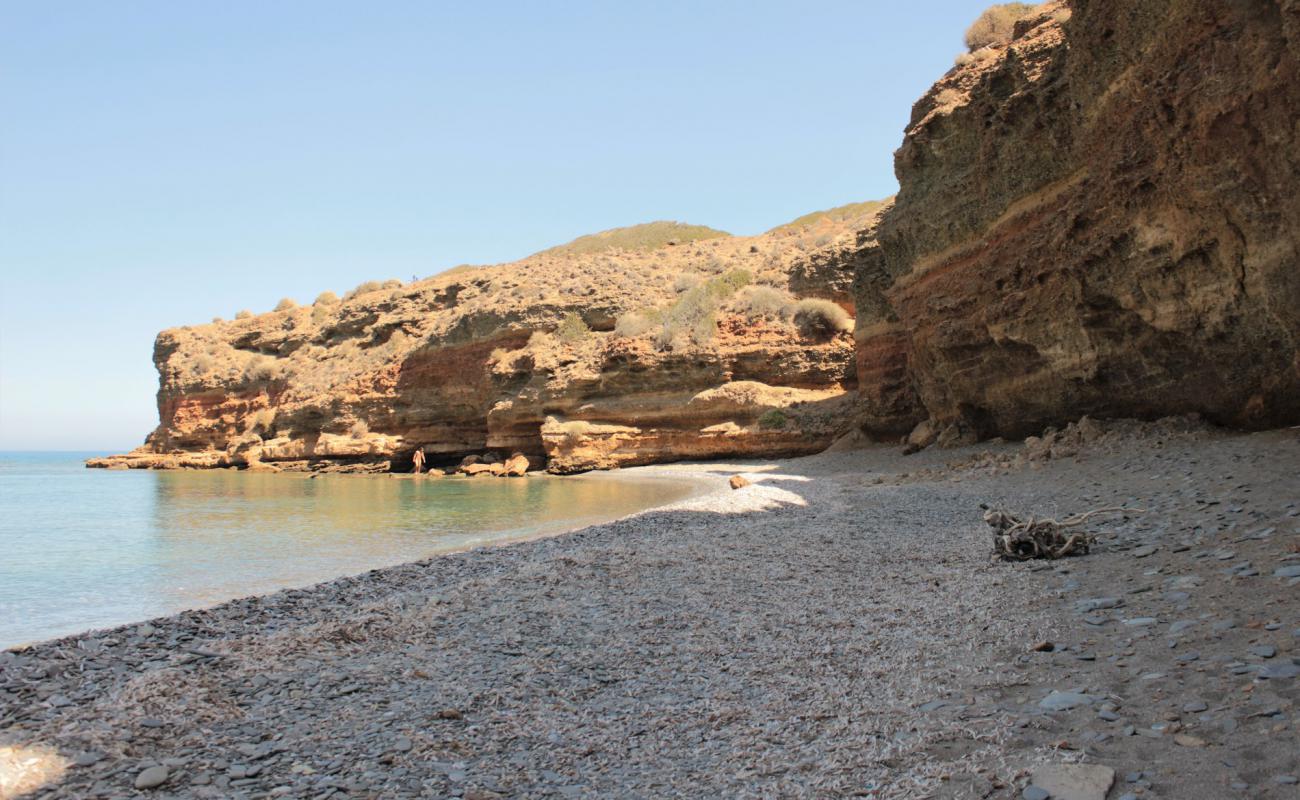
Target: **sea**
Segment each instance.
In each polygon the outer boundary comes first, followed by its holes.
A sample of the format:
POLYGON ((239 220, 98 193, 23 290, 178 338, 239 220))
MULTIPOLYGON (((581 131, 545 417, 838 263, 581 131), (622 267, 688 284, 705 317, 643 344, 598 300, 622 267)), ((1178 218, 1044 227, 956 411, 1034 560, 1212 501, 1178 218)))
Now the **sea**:
POLYGON ((0 452, 0 648, 138 621, 288 587, 299 587, 455 550, 554 533, 609 520, 685 497, 692 489, 682 481, 602 475, 564 477, 395 479, 390 476, 275 474, 228 471, 110 471, 84 468, 85 459, 102 453, 0 452))

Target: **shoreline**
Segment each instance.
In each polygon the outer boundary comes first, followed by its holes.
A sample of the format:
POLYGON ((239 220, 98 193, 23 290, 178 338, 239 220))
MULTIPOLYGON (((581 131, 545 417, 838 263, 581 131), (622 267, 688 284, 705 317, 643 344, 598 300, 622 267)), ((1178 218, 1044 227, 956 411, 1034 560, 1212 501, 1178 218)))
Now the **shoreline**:
MULTIPOLYGON (((449 545, 437 545, 420 557, 394 563, 381 563, 302 584, 283 586, 226 597, 163 613, 104 626, 93 626, 66 633, 57 633, 44 638, 1 644, 0 650, 20 650, 49 643, 103 634, 168 618, 188 612, 214 609, 226 603, 273 595, 279 592, 316 589, 337 580, 351 578, 379 570, 395 568, 447 555, 565 535, 585 528, 617 521, 668 506, 678 504, 718 490, 717 486, 706 485, 709 476, 706 471, 690 470, 674 474, 662 474, 658 471, 641 473, 642 467, 589 472, 578 475, 555 475, 539 472, 528 476, 529 480, 591 481, 670 484, 681 488, 681 494, 673 500, 615 516, 601 514, 578 516, 551 526, 530 525, 521 517, 517 526, 499 531, 481 531, 475 534, 484 539, 449 545)), ((339 477, 347 479, 368 478, 375 479, 392 478, 421 479, 415 475, 403 473, 372 474, 360 473, 342 473, 323 475, 289 472, 282 475, 302 480, 326 479, 339 477)), ((477 476, 459 475, 431 478, 436 481, 451 478, 474 480, 477 476)), ((168 469, 156 472, 204 472, 208 470, 168 469)), ((282 473, 254 473, 263 475, 282 473)), ((720 488, 727 488, 724 480, 720 488)))
POLYGON ((1157 424, 1056 439, 1046 451, 1014 444, 902 455, 894 448, 874 448, 765 463, 658 465, 619 472, 698 473, 714 487, 677 502, 562 535, 474 549, 0 654, 0 747, 45 749, 61 776, 42 797, 130 796, 147 770, 170 795, 188 797, 458 796, 462 797, 826 795, 1013 797, 1028 783, 1074 765, 1148 796, 1217 799, 1243 783, 1258 797, 1293 797, 1297 701, 1300 697, 1300 606, 1288 570, 1300 565, 1299 439, 1294 428, 1251 435, 1161 427, 1157 424), (1104 522, 1093 554, 1054 562, 991 562, 980 502, 1054 516, 1111 504, 1139 503, 1148 513, 1104 522), (733 492, 724 479, 738 472, 755 483, 733 492))

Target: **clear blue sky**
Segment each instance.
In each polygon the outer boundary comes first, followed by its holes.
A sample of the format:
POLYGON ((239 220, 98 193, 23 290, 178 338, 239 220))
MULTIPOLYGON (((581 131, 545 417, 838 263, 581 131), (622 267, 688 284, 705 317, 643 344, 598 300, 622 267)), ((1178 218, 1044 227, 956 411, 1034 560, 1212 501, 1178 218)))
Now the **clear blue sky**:
POLYGON ((750 235, 812 210, 894 193, 892 158, 913 103, 961 51, 961 34, 987 1, 883 2, 384 2, 96 2, 0 2, 0 386, 0 449, 127 449, 157 424, 151 341, 163 328, 272 307, 283 295, 307 302, 323 289, 344 290, 366 279, 423 277, 457 264, 507 261, 588 232, 657 219, 678 219, 750 235))

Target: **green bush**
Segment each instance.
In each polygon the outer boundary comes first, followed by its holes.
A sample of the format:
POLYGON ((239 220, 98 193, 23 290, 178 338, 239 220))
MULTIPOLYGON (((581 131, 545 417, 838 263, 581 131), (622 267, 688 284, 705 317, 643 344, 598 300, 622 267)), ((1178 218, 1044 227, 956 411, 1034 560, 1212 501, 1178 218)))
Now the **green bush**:
POLYGON ((686 291, 664 315, 663 328, 655 337, 656 346, 663 350, 669 348, 680 338, 688 338, 696 343, 703 343, 712 339, 716 331, 716 311, 722 302, 752 281, 752 274, 742 269, 735 269, 700 284, 686 291))
POLYGON ((793 321, 802 335, 811 338, 825 338, 851 329, 851 318, 840 306, 828 300, 811 298, 798 301, 794 306, 793 321))
POLYGON ((987 46, 1005 44, 1011 41, 1016 22, 1034 12, 1037 7, 1033 4, 1018 2, 1012 2, 992 6, 984 11, 965 33, 965 42, 970 51, 974 51, 987 46))
POLYGON ((778 409, 770 409, 762 414, 756 421, 760 428, 767 429, 780 429, 785 428, 789 421, 785 413, 778 409))

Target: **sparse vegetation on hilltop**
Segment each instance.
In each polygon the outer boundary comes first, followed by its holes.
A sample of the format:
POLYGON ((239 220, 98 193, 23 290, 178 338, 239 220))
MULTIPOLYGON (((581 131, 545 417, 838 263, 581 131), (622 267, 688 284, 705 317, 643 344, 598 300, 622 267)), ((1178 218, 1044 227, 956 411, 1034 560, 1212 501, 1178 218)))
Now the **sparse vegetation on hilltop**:
POLYGON ((874 200, 847 204, 829 209, 806 214, 787 223, 772 228, 769 232, 795 231, 810 227, 824 220, 832 222, 850 223, 869 218, 882 208, 887 201, 874 201, 874 200))
POLYGON ((667 246, 723 237, 731 237, 729 233, 704 226, 670 221, 658 221, 631 226, 612 229, 579 237, 571 242, 544 250, 537 255, 583 255, 618 249, 629 251, 648 251, 667 246))

